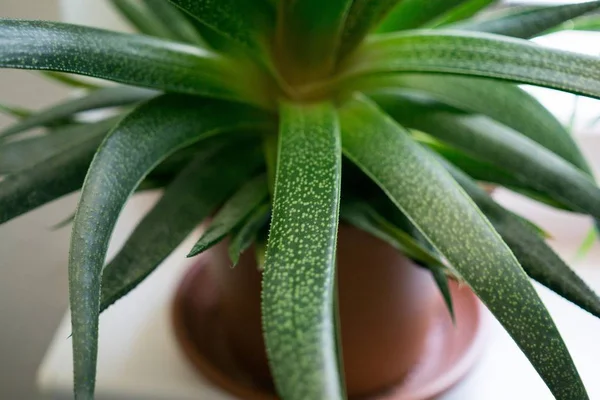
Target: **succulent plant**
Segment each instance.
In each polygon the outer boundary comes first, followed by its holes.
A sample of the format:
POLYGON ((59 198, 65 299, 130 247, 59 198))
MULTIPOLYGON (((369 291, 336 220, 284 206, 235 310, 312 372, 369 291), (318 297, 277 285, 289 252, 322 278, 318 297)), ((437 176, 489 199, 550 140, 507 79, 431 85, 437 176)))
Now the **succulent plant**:
POLYGON ((99 313, 142 282, 208 215, 214 218, 189 255, 197 255, 229 235, 232 263, 254 242, 265 249, 262 304, 265 341, 277 390, 282 399, 337 399, 345 397, 337 354, 334 299, 336 233, 339 218, 383 239, 432 272, 442 292, 447 295, 448 278, 458 280, 472 288, 522 349, 557 399, 585 400, 587 393, 557 329, 531 283, 531 277, 596 316, 600 316, 600 300, 545 243, 544 231, 496 203, 477 183, 500 185, 555 207, 600 218, 600 193, 588 166, 566 129, 518 84, 532 84, 600 99, 600 58, 543 48, 527 40, 556 28, 597 26, 589 16, 580 23, 564 23, 600 8, 600 1, 548 7, 489 9, 494 0, 112 0, 114 4, 142 34, 127 34, 62 23, 5 19, 0 21, 0 67, 48 71, 47 76, 85 89, 83 96, 35 113, 8 106, 1 108, 20 120, 0 134, 0 222, 4 222, 66 194, 83 190, 74 219, 69 262, 69 275, 76 399, 92 398, 95 384, 99 313), (104 267, 108 242, 120 211, 133 192, 164 187, 163 197, 139 224, 116 257, 104 267), (80 117, 85 110, 111 109, 91 122, 80 117), (122 84, 103 86, 70 74, 86 75, 122 84), (31 136, 30 129, 44 126, 44 131, 31 136))

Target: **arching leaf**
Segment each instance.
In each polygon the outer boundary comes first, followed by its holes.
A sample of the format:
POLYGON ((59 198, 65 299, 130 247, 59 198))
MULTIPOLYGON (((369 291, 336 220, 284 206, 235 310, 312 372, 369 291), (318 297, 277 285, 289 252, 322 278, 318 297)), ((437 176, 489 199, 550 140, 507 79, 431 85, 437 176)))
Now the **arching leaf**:
POLYGON ((505 328, 526 355, 556 397, 562 400, 574 400, 587 399, 587 394, 567 349, 551 318, 525 273, 507 246, 472 201, 437 161, 411 139, 410 135, 373 104, 363 99, 348 101, 340 112, 343 148, 344 154, 374 180, 459 273, 505 328))
POLYGON ((372 89, 372 75, 379 74, 422 72, 485 77, 552 88, 595 98, 600 98, 600 58, 542 47, 528 41, 481 33, 431 30, 414 32, 374 35, 355 53, 346 60, 347 64, 345 74, 347 88, 360 90, 366 87, 372 89))
POLYGON ((392 106, 385 108, 387 112, 403 125, 423 131, 472 155, 480 157, 492 164, 509 172, 524 184, 537 190, 578 211, 600 218, 600 190, 590 177, 559 157, 519 133, 482 116, 458 114, 438 110, 410 101, 401 101, 397 96, 392 106))
POLYGON ((42 159, 38 162, 5 177, 0 183, 0 223, 3 223, 60 197, 75 191, 81 187, 88 167, 96 150, 104 135, 116 122, 115 120, 108 120, 91 125, 81 126, 79 132, 72 132, 82 135, 87 135, 86 139, 78 141, 68 148, 42 159))
POLYGON ((0 132, 0 137, 13 135, 40 126, 48 125, 72 116, 80 112, 103 108, 121 106, 143 101, 156 96, 158 92, 141 88, 118 86, 99 89, 79 98, 71 99, 34 113, 15 124, 0 132))
POLYGON ((262 161, 257 147, 240 141, 217 151, 209 145, 207 153, 203 152, 195 157, 177 176, 173 182, 166 188, 163 196, 138 225, 114 259, 103 269, 102 277, 101 312, 107 308, 134 288, 159 266, 162 261, 206 218, 230 195, 254 173, 262 161))
POLYGON ((249 65, 238 64, 234 67, 233 61, 201 48, 145 36, 120 33, 82 26, 52 22, 0 19, 0 67, 11 68, 60 71, 106 79, 136 86, 146 87, 164 91, 200 95, 258 103, 264 103, 265 99, 255 97, 262 92, 255 87, 264 83, 258 72, 249 65))
POLYGON ((73 341, 75 398, 91 398, 94 391, 97 353, 98 321, 100 306, 100 277, 110 237, 118 216, 127 199, 141 181, 157 164, 176 151, 198 141, 225 131, 265 126, 269 121, 268 116, 251 108, 226 102, 185 96, 165 95, 144 104, 131 113, 108 135, 95 156, 85 180, 73 227, 69 263, 69 284, 73 341))
POLYGON ((474 182, 459 170, 448 165, 444 164, 451 174, 487 217, 508 245, 527 273, 531 277, 563 297, 600 318, 600 298, 577 275, 540 237, 538 233, 522 221, 519 217, 508 211, 498 204, 474 182))
MULTIPOLYGON (((485 115, 521 133, 555 153, 587 173, 591 170, 570 133, 565 128, 538 100, 516 85, 493 80, 458 76, 433 75, 421 74, 397 74, 396 76, 384 78, 388 85, 421 91, 444 103, 466 111, 485 115)), ((385 94, 393 92, 387 90, 385 94)))

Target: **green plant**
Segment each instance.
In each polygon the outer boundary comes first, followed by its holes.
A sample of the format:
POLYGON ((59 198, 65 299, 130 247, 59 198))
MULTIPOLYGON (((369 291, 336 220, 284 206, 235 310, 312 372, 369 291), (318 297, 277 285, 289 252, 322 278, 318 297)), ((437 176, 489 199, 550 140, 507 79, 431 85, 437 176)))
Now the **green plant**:
POLYGON ((343 219, 384 239, 432 271, 443 292, 449 277, 468 284, 509 332, 558 399, 585 400, 586 392, 564 343, 527 277, 531 277, 599 317, 600 300, 545 243, 543 231, 495 203, 476 182, 498 184, 560 208, 600 218, 600 193, 586 163, 566 130, 536 101, 515 84, 529 83, 600 99, 600 59, 539 47, 526 40, 600 7, 600 1, 480 14, 493 0, 219 0, 116 0, 112 1, 144 35, 133 35, 53 22, 0 20, 0 67, 43 70, 92 76, 125 84, 100 88, 68 75, 48 75, 89 89, 85 96, 36 113, 4 107, 21 120, 0 134, 0 222, 6 221, 68 193, 83 188, 74 221, 69 266, 76 398, 91 398, 94 391, 99 313, 142 281, 204 219, 217 210, 213 222, 190 254, 200 253, 229 234, 233 260, 255 240, 262 249, 263 231, 271 220, 264 267, 263 313, 265 338, 277 390, 284 399, 335 399, 344 397, 337 357, 334 296, 336 234, 339 210, 343 219), (121 208, 134 191, 164 186, 164 196, 140 223, 117 256, 103 269, 108 242, 121 208), (79 112, 117 106, 117 115, 95 122, 81 122, 79 112), (23 133, 41 125, 47 130, 34 137, 23 133))

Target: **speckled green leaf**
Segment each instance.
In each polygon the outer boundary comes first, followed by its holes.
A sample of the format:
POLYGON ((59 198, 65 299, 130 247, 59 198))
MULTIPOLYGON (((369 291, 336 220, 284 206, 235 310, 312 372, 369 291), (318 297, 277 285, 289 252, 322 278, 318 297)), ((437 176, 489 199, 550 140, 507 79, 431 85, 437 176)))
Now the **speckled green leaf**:
POLYGON ((132 87, 118 86, 100 89, 92 92, 82 97, 71 99, 34 113, 15 124, 0 132, 0 137, 13 135, 35 127, 51 124, 69 117, 80 112, 96 109, 126 105, 146 100, 159 94, 151 90, 132 87))
POLYGON ((140 106, 123 120, 107 137, 96 153, 85 180, 73 227, 69 263, 69 282, 73 341, 75 396, 82 399, 91 397, 94 390, 97 352, 98 318, 100 303, 100 276, 110 237, 118 216, 127 199, 144 177, 158 164, 172 153, 202 139, 225 131, 262 126, 266 121, 266 116, 262 113, 237 104, 185 96, 165 95, 140 106))
POLYGON ((414 139, 430 148, 451 163, 468 174, 473 179, 486 183, 496 184, 502 186, 553 207, 572 211, 571 208, 532 188, 520 180, 510 172, 487 161, 473 156, 445 143, 443 143, 433 138, 424 140, 421 136, 414 139))
POLYGON ((529 276, 565 298, 581 307, 596 316, 600 317, 600 299, 554 251, 540 238, 539 234, 526 225, 521 219, 498 204, 473 181, 463 173, 455 168, 445 164, 454 178, 463 188, 487 217, 510 248, 529 276))
POLYGON ((117 121, 110 120, 82 127, 81 135, 89 135, 87 140, 75 143, 67 149, 43 159, 39 162, 15 173, 7 176, 0 183, 0 224, 74 191, 81 187, 88 167, 94 154, 104 135, 117 121))
POLYGON ((564 22, 600 8, 600 1, 590 1, 581 3, 547 6, 518 8, 498 11, 481 20, 469 21, 465 23, 452 26, 453 29, 468 30, 493 33, 503 35, 522 38, 530 38, 538 35, 564 22))
POLYGON ((365 89, 365 83, 371 86, 368 75, 401 72, 422 72, 477 76, 547 87, 591 97, 600 98, 600 58, 542 47, 528 41, 483 33, 429 30, 425 31, 374 35, 355 53, 347 61, 345 76, 359 81, 345 83, 351 88, 365 89), (363 83, 359 80, 367 76, 363 83))
POLYGON ((232 233, 230 242, 228 248, 228 253, 233 266, 234 266, 238 263, 240 255, 252 245, 260 230, 267 226, 270 218, 270 203, 266 202, 255 208, 244 222, 232 233))
POLYGON ((198 31, 190 21, 183 13, 183 12, 167 0, 143 0, 144 3, 160 23, 168 29, 175 40, 203 46, 206 44, 198 31))
POLYGON ((104 269, 102 275, 101 312, 133 289, 160 265, 163 260, 207 217, 242 184, 256 172, 262 161, 258 147, 238 142, 218 151, 208 147, 208 154, 200 154, 180 172, 173 182, 165 189, 165 193, 159 201, 137 226, 120 251, 104 269))
POLYGON ((262 308, 264 335, 271 369, 279 395, 287 400, 302 400, 311 399, 334 400, 344 398, 337 362, 334 308, 335 255, 340 193, 341 155, 338 120, 334 107, 328 103, 318 103, 310 105, 283 103, 280 109, 281 114, 278 161, 272 218, 263 277, 262 308))
POLYGON ((391 116, 405 126, 421 130, 474 156, 484 159, 490 163, 509 172, 527 186, 537 190, 566 205, 577 211, 589 214, 596 218, 600 218, 600 190, 589 176, 546 149, 515 131, 482 116, 458 114, 442 111, 409 101, 402 102, 397 96, 394 98, 395 106, 384 108, 391 116))
POLYGON ((282 69, 289 71, 287 80, 301 84, 314 79, 323 78, 333 71, 335 64, 347 15, 353 0, 286 0, 281 0, 279 4, 279 15, 277 29, 276 44, 282 69))
POLYGON ((275 12, 274 7, 263 0, 250 1, 244 0, 168 0, 194 17, 203 24, 222 35, 252 50, 263 50, 267 44, 267 37, 273 29, 275 18, 275 12))
POLYGON ((342 57, 355 48, 360 42, 396 5, 396 4, 404 0, 354 0, 347 16, 342 37, 340 52, 342 57))
POLYGON ((391 12, 378 28, 378 32, 390 32, 394 31, 418 28, 440 16, 457 6, 467 1, 465 0, 402 0, 391 12))
MULTIPOLYGON (((429 135, 418 133, 420 134, 412 137, 418 142, 430 148, 451 163, 467 173, 474 179, 481 182, 498 184, 502 186, 516 185, 520 184, 519 180, 509 172, 501 168, 495 166, 488 161, 468 154, 461 150, 447 144, 429 135)), ((384 100, 377 104, 384 110, 389 109, 384 100)), ((383 100, 379 97, 374 95, 373 100, 383 100)), ((393 117, 393 112, 389 114, 393 117)))
POLYGON ((188 254, 188 258, 199 254, 218 243, 230 233, 246 219, 258 205, 268 198, 267 180, 265 175, 260 175, 243 185, 224 205, 217 213, 206 230, 199 239, 188 254))
POLYGON ((53 22, 0 19, 0 67, 11 68, 62 71, 111 80, 123 83, 173 92, 202 95, 260 103, 256 96, 259 91, 253 86, 262 81, 252 74, 257 72, 245 65, 233 66, 233 61, 201 48, 145 36, 120 33, 87 27, 53 22))
POLYGON ((492 80, 457 76, 445 76, 418 74, 399 74, 392 77, 384 78, 387 85, 395 86, 422 91, 445 103, 467 111, 486 115, 497 121, 514 129, 550 150, 584 171, 589 172, 589 167, 571 135, 565 128, 538 100, 516 85, 492 80))
POLYGON ((444 13, 446 14, 441 15, 426 25, 430 27, 434 28, 454 23, 471 18, 487 7, 499 1, 500 0, 469 0, 444 13))
POLYGON ((528 358, 554 394, 558 400, 583 400, 588 398, 586 392, 570 356, 551 318, 523 270, 507 246, 472 201, 437 161, 411 139, 410 135, 374 105, 362 98, 348 102, 340 111, 344 154, 354 162, 378 184, 458 272, 506 329, 528 358))

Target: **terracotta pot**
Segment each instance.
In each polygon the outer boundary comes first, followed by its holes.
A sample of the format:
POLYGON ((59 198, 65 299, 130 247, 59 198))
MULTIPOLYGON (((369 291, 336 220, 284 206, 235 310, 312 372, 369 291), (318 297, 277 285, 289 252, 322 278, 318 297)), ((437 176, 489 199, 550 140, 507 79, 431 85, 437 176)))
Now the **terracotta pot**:
MULTIPOLYGON (((438 298, 437 290, 429 272, 416 266, 390 246, 369 234, 346 225, 340 225, 338 244, 338 272, 344 365, 349 396, 355 397, 375 393, 387 389, 402 380, 415 364, 422 351, 438 298)), ((241 256, 240 263, 232 270, 226 250, 228 244, 222 243, 210 252, 209 272, 219 291, 219 306, 226 338, 234 356, 244 369, 251 373, 253 380, 265 389, 272 388, 261 330, 260 297, 261 276, 258 272, 252 250, 241 256)))

